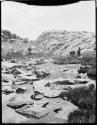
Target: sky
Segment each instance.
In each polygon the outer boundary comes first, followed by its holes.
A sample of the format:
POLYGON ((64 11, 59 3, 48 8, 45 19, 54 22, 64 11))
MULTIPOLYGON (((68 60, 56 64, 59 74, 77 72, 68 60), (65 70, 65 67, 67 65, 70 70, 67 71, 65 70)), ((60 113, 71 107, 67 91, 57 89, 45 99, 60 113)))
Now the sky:
POLYGON ((7 1, 1 3, 1 25, 3 30, 8 30, 24 38, 29 38, 29 40, 36 40, 39 35, 44 31, 57 30, 77 31, 86 31, 95 33, 95 2, 93 1, 81 1, 77 3, 70 4, 59 6, 41 6, 29 5, 17 2, 7 1))

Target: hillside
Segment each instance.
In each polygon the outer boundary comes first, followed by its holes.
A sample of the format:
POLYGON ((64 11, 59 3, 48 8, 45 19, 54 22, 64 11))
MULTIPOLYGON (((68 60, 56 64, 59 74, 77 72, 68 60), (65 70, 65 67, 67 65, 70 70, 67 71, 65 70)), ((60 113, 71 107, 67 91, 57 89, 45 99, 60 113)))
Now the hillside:
POLYGON ((28 38, 24 38, 26 39, 20 37, 15 34, 13 34, 9 31, 7 30, 3 30, 1 31, 1 35, 2 49, 2 54, 6 54, 10 52, 21 52, 22 54, 26 52, 29 46, 33 45, 34 42, 33 41, 29 41, 28 38))
POLYGON ((50 31, 42 33, 36 40, 36 41, 31 40, 30 42, 26 37, 25 39, 20 37, 15 34, 12 34, 10 31, 4 30, 1 31, 2 50, 2 55, 4 55, 10 52, 18 52, 24 54, 25 54, 30 46, 32 48, 32 52, 33 54, 35 53, 40 55, 38 56, 45 54, 45 55, 54 56, 63 56, 68 55, 70 51, 74 50, 75 51, 80 47, 82 51, 82 52, 86 52, 94 50, 95 46, 95 35, 93 33, 82 31, 84 32, 78 32, 56 31, 50 31))
POLYGON ((74 50, 76 51, 78 48, 79 46, 83 51, 86 50, 93 50, 95 47, 95 35, 93 33, 82 31, 84 32, 75 32, 59 31, 52 31, 48 32, 45 32, 40 35, 36 41, 37 45, 37 47, 38 47, 46 53, 54 54, 55 55, 59 55, 63 56, 67 54, 71 51, 74 50))

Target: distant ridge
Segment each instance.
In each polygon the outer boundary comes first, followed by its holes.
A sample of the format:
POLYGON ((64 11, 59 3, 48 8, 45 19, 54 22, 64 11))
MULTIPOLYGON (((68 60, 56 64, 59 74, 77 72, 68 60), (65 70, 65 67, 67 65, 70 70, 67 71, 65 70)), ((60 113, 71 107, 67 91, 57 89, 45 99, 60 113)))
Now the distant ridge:
POLYGON ((31 40, 30 42, 27 38, 24 39, 20 37, 15 34, 12 34, 10 31, 6 30, 1 30, 1 36, 2 46, 2 50, 6 52, 11 51, 11 49, 15 50, 16 51, 26 52, 28 48, 28 47, 32 47, 33 50, 31 50, 37 52, 35 53, 40 53, 40 52, 45 54, 54 55, 63 56, 67 54, 71 51, 73 50, 75 51, 80 47, 82 51, 87 50, 94 50, 96 41, 96 37, 95 37, 94 33, 89 32, 85 31, 79 32, 81 31, 70 31, 62 30, 64 31, 59 30, 55 30, 47 31, 43 32, 35 41, 31 40))

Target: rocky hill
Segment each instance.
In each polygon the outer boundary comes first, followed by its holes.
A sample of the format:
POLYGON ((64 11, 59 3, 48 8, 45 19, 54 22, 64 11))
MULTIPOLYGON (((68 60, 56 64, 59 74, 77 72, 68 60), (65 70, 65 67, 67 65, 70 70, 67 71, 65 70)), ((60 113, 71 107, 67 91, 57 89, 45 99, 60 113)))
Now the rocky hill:
POLYGON ((33 45, 34 42, 33 41, 29 41, 28 38, 24 38, 26 39, 20 37, 15 34, 13 34, 9 31, 7 30, 3 30, 1 31, 1 35, 2 49, 2 54, 7 54, 9 52, 18 52, 25 53, 27 50, 29 46, 33 45))
POLYGON ((8 41, 9 40, 14 39, 14 41, 17 39, 21 39, 22 41, 22 38, 21 38, 15 34, 12 34, 10 31, 6 30, 2 30, 1 33, 1 38, 2 42, 8 41))
POLYGON ((25 39, 21 38, 15 34, 13 34, 9 31, 5 30, 2 30, 1 33, 2 49, 2 53, 7 54, 5 53, 11 52, 11 51, 24 53, 27 52, 28 47, 32 47, 32 52, 34 53, 41 54, 39 53, 46 54, 52 56, 63 56, 68 55, 70 51, 74 50, 75 51, 80 47, 82 51, 88 51, 94 50, 95 46, 95 43, 96 39, 94 34, 93 33, 82 31, 84 32, 76 32, 70 31, 72 32, 64 31, 50 31, 42 33, 37 39, 36 41, 30 40, 32 41, 28 41, 28 40, 26 37, 25 39))
POLYGON ((80 46, 81 50, 85 51, 83 50, 93 50, 95 47, 95 35, 93 33, 82 31, 84 32, 75 32, 59 31, 48 31, 50 32, 45 32, 40 35, 36 41, 37 45, 37 47, 41 48, 39 49, 46 53, 49 53, 55 55, 59 55, 63 56, 67 54, 71 51, 73 50, 76 51, 80 46))

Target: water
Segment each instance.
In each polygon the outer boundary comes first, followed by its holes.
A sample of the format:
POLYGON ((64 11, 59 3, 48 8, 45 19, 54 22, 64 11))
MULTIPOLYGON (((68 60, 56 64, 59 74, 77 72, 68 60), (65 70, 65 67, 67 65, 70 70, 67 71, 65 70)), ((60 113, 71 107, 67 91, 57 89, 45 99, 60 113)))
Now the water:
POLYGON ((39 65, 38 67, 49 71, 50 73, 50 75, 45 78, 47 79, 51 79, 49 80, 54 79, 62 78, 65 79, 72 79, 77 76, 77 70, 79 69, 80 65, 78 64, 70 64, 60 65, 56 65, 52 63, 47 63, 45 64, 39 65), (68 71, 63 71, 66 70, 68 71))

